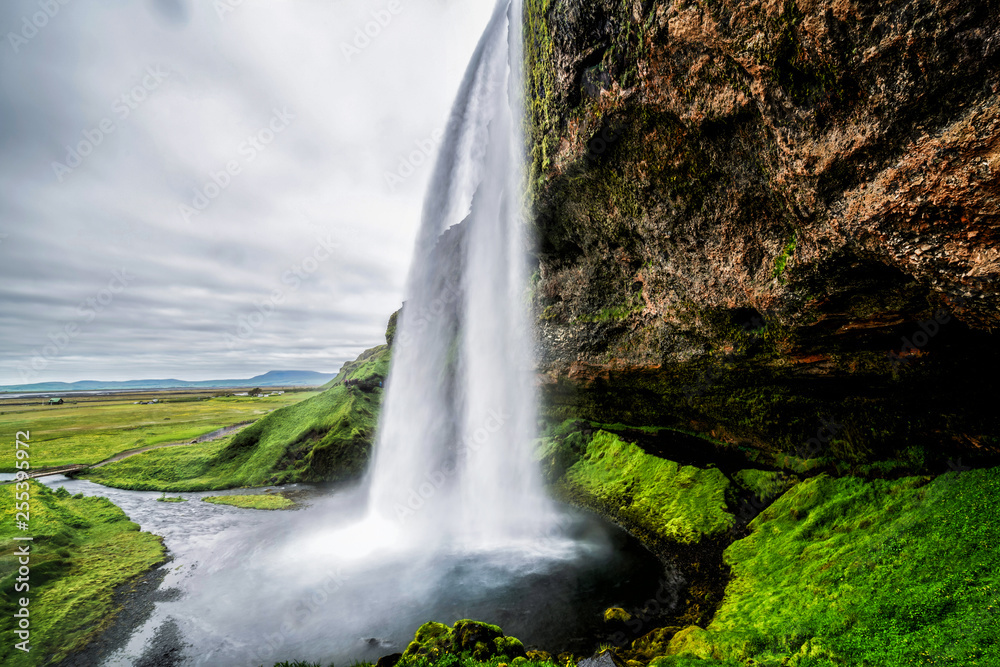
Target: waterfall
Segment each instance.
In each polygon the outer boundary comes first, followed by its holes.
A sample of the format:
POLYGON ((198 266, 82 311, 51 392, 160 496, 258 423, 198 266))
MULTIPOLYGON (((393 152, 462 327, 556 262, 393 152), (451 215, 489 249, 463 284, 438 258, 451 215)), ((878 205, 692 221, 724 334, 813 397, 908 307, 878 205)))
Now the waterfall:
POLYGON ((531 453, 537 424, 531 337, 526 290, 528 241, 524 216, 522 26, 520 0, 501 0, 476 50, 459 91, 426 198, 422 222, 407 288, 408 296, 399 321, 370 479, 370 511, 384 521, 422 527, 432 526, 434 534, 483 545, 507 542, 543 531, 553 514, 531 453))

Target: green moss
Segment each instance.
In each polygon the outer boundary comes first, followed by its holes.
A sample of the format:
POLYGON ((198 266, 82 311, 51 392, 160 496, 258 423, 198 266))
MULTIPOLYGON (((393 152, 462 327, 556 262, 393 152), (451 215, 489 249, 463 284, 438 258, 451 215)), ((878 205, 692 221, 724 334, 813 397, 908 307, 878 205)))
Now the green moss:
POLYGON ((452 628, 438 622, 427 622, 418 629, 413 640, 403 653, 399 663, 400 667, 408 667, 430 665, 496 665, 520 659, 518 664, 537 665, 544 663, 526 660, 526 653, 522 643, 515 638, 505 636, 498 626, 465 619, 456 622, 452 628))
POLYGON ((603 617, 605 622, 628 622, 633 617, 624 609, 617 607, 613 607, 605 610, 603 617))
POLYGON ((780 279, 783 275, 790 259, 796 247, 796 236, 793 234, 780 255, 776 258, 773 272, 773 276, 780 279))
POLYGON ((733 517, 727 510, 725 497, 729 482, 719 470, 685 466, 647 454, 635 444, 628 443, 611 433, 599 430, 589 442, 581 458, 567 470, 563 484, 563 491, 585 504, 598 506, 631 529, 647 536, 687 544, 696 543, 705 537, 723 534, 733 523, 733 517))
POLYGON ((555 130, 559 124, 555 90, 555 72, 548 15, 553 0, 525 0, 524 8, 525 99, 528 110, 526 134, 528 138, 531 160, 528 177, 532 186, 539 184, 552 165, 551 160, 558 146, 558 134, 555 130))
POLYGON ((368 462, 383 391, 383 380, 388 374, 391 352, 389 346, 379 346, 362 354, 356 361, 348 363, 323 393, 291 406, 272 412, 229 439, 197 445, 149 451, 85 473, 84 477, 105 485, 128 489, 166 491, 198 491, 299 482, 337 481, 351 479, 362 473, 368 462))
POLYGON ((12 484, 0 487, 0 505, 4 508, 0 523, 0 585, 5 593, 0 598, 0 633, 5 638, 0 647, 0 663, 13 667, 56 663, 83 647, 113 622, 122 606, 114 598, 116 590, 163 561, 165 550, 159 537, 143 531, 106 498, 79 498, 53 491, 38 483, 28 482, 30 509, 30 532, 19 532, 15 526, 15 494, 25 492, 12 484), (15 650, 14 615, 21 596, 29 598, 31 653, 15 650), (30 543, 30 591, 14 592, 19 563, 15 550, 30 543), (34 540, 28 543, 12 539, 29 534, 34 540))
POLYGON ((945 665, 996 665, 1000 659, 1000 516, 993 510, 1000 493, 1000 468, 945 475, 927 484, 926 478, 866 482, 857 478, 816 477, 796 486, 751 522, 752 535, 730 546, 725 555, 734 575, 724 601, 709 629, 715 649, 727 659, 758 664, 945 665))
POLYGON ((205 497, 201 500, 214 504, 229 505, 242 508, 266 510, 281 510, 295 507, 295 502, 279 494, 260 494, 258 495, 229 495, 205 497))
POLYGON ((157 498, 157 501, 162 502, 174 503, 187 502, 187 499, 182 497, 168 497, 165 495, 160 496, 162 497, 157 498))
POLYGON ((768 502, 776 498, 793 486, 798 480, 781 472, 757 470, 748 469, 739 471, 733 475, 734 480, 756 498, 764 502, 768 502))
POLYGON ((711 659, 715 651, 711 634, 701 627, 691 626, 677 633, 671 640, 667 649, 667 655, 686 656, 704 659, 711 659))
POLYGON ((586 314, 578 315, 575 319, 576 321, 590 323, 604 323, 626 320, 630 314, 637 311, 637 307, 627 306, 620 306, 618 307, 601 309, 597 314, 586 314))

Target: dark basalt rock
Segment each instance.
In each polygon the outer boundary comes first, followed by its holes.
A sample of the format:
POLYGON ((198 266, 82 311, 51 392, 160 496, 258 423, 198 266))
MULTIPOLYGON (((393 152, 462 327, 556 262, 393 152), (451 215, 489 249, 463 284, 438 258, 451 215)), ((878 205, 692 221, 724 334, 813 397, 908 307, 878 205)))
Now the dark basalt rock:
POLYGON ((604 650, 591 657, 583 659, 577 663, 577 667, 626 667, 625 662, 616 656, 612 650, 604 650))

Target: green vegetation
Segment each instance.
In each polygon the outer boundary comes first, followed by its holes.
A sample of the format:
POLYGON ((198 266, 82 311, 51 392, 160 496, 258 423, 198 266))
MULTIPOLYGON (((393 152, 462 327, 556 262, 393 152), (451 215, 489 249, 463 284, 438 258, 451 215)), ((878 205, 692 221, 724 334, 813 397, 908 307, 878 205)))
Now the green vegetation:
POLYGON ((114 598, 116 590, 164 560, 164 550, 160 538, 140 530, 122 511, 105 498, 73 497, 64 489, 53 491, 35 482, 27 482, 30 499, 30 533, 22 533, 15 528, 16 495, 25 491, 13 484, 0 486, 0 506, 4 507, 0 529, 0 585, 5 593, 0 598, 0 633, 5 638, 0 647, 0 663, 12 667, 56 663, 83 646, 111 624, 120 609, 114 598), (14 648, 14 615, 21 596, 29 598, 31 653, 25 653, 14 648), (18 593, 14 589, 19 566, 15 550, 30 543, 30 591, 18 593), (17 542, 12 538, 27 534, 35 538, 31 543, 17 542))
MULTIPOLYGON (((162 397, 158 404, 136 405, 133 399, 119 397, 85 400, 54 407, 42 404, 20 405, 4 404, 0 416, 0 431, 11 433, 22 431, 31 431, 31 461, 33 469, 73 464, 94 464, 125 451, 163 443, 187 441, 221 428, 256 419, 269 412, 298 402, 311 396, 316 396, 316 392, 287 392, 282 395, 263 398, 202 396, 195 398, 167 393, 154 394, 162 397)), ((13 460, 8 458, 0 466, 0 472, 14 472, 13 460)))
POLYGON ((793 234, 788 242, 783 249, 781 254, 776 258, 773 273, 773 277, 781 279, 796 247, 796 236, 793 234))
POLYGON ((530 142, 531 162, 529 173, 529 184, 538 184, 552 166, 551 160, 558 148, 558 134, 555 130, 559 123, 555 87, 555 71, 553 63, 552 43, 547 17, 553 0, 527 0, 524 4, 525 26, 524 39, 525 61, 525 99, 529 106, 528 111, 529 118, 525 130, 530 142))
POLYGON ((322 393, 269 414, 230 438, 213 442, 146 452, 82 474, 87 479, 116 488, 164 491, 201 491, 300 482, 341 481, 362 473, 368 461, 382 395, 382 382, 388 373, 390 347, 381 346, 363 353, 356 361, 348 363, 322 393))
POLYGON ((221 466, 216 464, 216 457, 229 441, 228 437, 218 441, 154 450, 135 455, 121 461, 82 473, 78 476, 107 486, 135 490, 184 492, 193 491, 216 490, 243 486, 235 466, 221 466))
POLYGON ((661 539, 666 538, 685 545, 700 542, 703 538, 724 533, 733 523, 733 517, 727 510, 726 493, 730 483, 719 469, 684 466, 646 453, 639 447, 605 431, 598 431, 587 443, 579 459, 569 467, 560 486, 562 492, 570 498, 603 511, 641 537, 661 539))
POLYGON ((232 495, 203 497, 203 501, 215 504, 228 505, 242 508, 266 510, 282 510, 291 508, 295 506, 295 502, 279 494, 260 494, 258 495, 232 495))
POLYGON ((528 660, 524 646, 516 638, 506 637, 498 626, 470 620, 459 620, 451 627, 435 622, 426 623, 418 629, 413 640, 404 651, 398 665, 402 667, 423 667, 447 665, 462 666, 487 665, 496 666, 500 664, 521 665, 548 664, 528 660))
POLYGON ((187 499, 180 497, 167 497, 165 494, 160 497, 156 500, 162 502, 174 503, 187 502, 187 499))
POLYGON ((845 664, 911 665, 916 664, 995 665, 1000 658, 1000 517, 994 507, 1000 492, 1000 468, 945 475, 927 484, 926 478, 865 482, 859 479, 819 477, 796 486, 752 523, 753 535, 731 546, 726 554, 736 580, 709 631, 720 634, 722 653, 737 658, 801 653, 838 659, 845 664))
POLYGON ((788 476, 784 473, 749 469, 739 471, 733 475, 734 481, 747 490, 756 498, 764 502, 768 502, 778 497, 798 481, 794 476, 788 476))
POLYGON ((693 627, 675 635, 665 653, 676 656, 651 663, 663 667, 699 657, 711 664, 776 666, 877 665, 890 667, 916 665, 996 665, 1000 659, 1000 519, 995 510, 996 497, 1000 497, 1000 468, 947 474, 932 480, 914 477, 894 481, 817 477, 798 484, 752 522, 752 535, 731 545, 724 554, 734 574, 722 605, 708 629, 693 627))

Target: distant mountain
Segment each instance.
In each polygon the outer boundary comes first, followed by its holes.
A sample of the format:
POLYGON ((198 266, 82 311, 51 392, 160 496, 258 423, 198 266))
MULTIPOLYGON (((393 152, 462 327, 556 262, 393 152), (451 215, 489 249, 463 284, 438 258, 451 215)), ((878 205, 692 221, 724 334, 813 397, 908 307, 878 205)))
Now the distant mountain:
POLYGON ((248 379, 189 381, 172 379, 121 381, 110 382, 94 381, 80 381, 71 383, 51 382, 22 385, 0 386, 0 392, 24 392, 37 393, 83 391, 139 390, 146 389, 201 388, 228 388, 294 386, 321 386, 334 378, 336 374, 325 374, 312 371, 271 371, 248 379))

